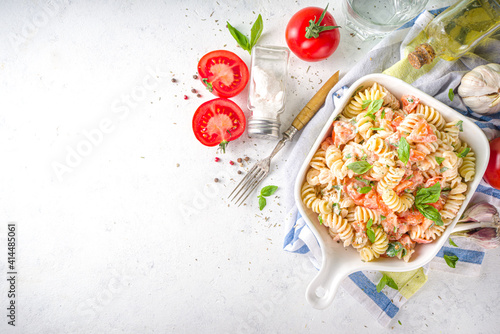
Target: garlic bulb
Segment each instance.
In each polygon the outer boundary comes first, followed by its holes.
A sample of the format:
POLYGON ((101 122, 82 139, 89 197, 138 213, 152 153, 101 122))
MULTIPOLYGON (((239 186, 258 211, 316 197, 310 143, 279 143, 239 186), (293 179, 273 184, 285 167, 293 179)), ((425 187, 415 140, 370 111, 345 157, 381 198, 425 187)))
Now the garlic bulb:
POLYGON ((490 63, 492 64, 482 65, 475 68, 463 76, 458 91, 459 95, 461 96, 463 101, 469 108, 475 112, 483 114, 491 114, 500 112, 500 64, 490 63))

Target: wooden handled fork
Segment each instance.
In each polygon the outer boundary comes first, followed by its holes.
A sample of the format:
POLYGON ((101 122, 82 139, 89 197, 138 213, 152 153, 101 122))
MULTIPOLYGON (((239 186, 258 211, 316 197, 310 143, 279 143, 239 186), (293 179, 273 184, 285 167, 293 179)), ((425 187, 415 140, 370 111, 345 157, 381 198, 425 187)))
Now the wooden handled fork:
POLYGON ((266 158, 257 162, 235 188, 231 193, 228 198, 240 206, 254 190, 257 186, 269 173, 271 160, 284 146, 286 142, 292 140, 295 134, 303 128, 310 120, 324 103, 329 91, 335 86, 339 79, 339 71, 337 71, 319 90, 299 113, 294 120, 289 128, 283 133, 283 137, 278 143, 270 155, 266 158))

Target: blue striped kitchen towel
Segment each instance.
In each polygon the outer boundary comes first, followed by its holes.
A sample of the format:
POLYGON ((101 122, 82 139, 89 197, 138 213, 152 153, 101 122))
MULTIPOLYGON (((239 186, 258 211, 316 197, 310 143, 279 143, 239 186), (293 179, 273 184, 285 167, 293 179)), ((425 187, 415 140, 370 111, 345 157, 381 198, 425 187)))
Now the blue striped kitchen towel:
MULTIPOLYGON (((341 285, 372 314, 382 326, 388 326, 403 304, 425 283, 428 270, 433 269, 450 271, 459 274, 478 277, 485 253, 480 247, 462 238, 453 238, 458 247, 453 247, 446 243, 433 261, 418 272, 411 272, 405 277, 398 277, 400 286, 408 287, 408 290, 401 289, 395 290, 387 287, 377 294, 376 285, 382 276, 379 272, 364 271, 352 273, 341 285), (459 259, 455 269, 448 267, 443 258, 444 254, 457 255, 459 259)), ((349 85, 363 75, 382 72, 395 64, 401 59, 406 57, 408 51, 407 44, 435 17, 432 13, 425 11, 409 25, 390 34, 372 49, 365 58, 350 70, 331 91, 325 104, 310 122, 291 151, 289 155, 304 158, 307 154, 315 139, 334 109, 335 104, 349 85)), ((500 33, 497 33, 476 48, 474 52, 452 62, 440 60, 434 62, 432 69, 411 82, 413 86, 425 92, 470 118, 484 131, 489 140, 500 135, 500 119, 499 115, 487 116, 474 113, 464 105, 457 93, 453 101, 449 101, 448 92, 451 87, 456 92, 462 76, 477 66, 489 63, 500 63, 500 33)), ((306 255, 319 270, 322 255, 319 243, 295 207, 292 211, 285 225, 284 251, 306 255)), ((482 201, 486 201, 500 208, 500 192, 482 181, 470 204, 482 201)), ((285 168, 291 182, 284 187, 288 189, 285 200, 289 207, 293 207, 293 183, 300 167, 294 159, 288 159, 285 168)), ((442 10, 436 10, 437 14, 442 10)))

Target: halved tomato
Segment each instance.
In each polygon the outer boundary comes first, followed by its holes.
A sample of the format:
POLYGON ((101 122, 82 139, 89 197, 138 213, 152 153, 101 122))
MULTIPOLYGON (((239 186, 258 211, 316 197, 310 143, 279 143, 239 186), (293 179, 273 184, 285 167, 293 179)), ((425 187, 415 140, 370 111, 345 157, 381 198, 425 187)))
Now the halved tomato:
POLYGON ((200 78, 210 92, 217 96, 226 98, 235 96, 241 92, 245 87, 249 79, 249 73, 247 65, 235 54, 229 51, 223 50, 217 50, 208 53, 202 57, 198 64, 198 71, 200 78))
POLYGON ((246 125, 246 119, 244 113, 238 105, 232 101, 225 98, 218 98, 206 102, 199 106, 193 117, 192 125, 195 136, 204 146, 214 146, 219 145, 225 154, 225 149, 228 142, 236 139, 241 136, 245 129, 246 125))

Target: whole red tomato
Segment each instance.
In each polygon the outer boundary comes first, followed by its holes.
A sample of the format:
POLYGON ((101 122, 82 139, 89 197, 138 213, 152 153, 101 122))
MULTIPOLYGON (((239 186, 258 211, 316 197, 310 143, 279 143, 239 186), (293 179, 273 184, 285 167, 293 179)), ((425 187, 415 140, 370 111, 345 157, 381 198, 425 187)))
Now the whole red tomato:
POLYGON ((500 190, 500 137, 493 139, 490 143, 490 156, 488 165, 485 173, 483 178, 487 182, 493 187, 500 190))
POLYGON ((337 49, 340 39, 340 34, 337 28, 339 28, 331 14, 327 12, 328 5, 324 10, 318 7, 308 7, 301 10, 292 16, 286 28, 286 41, 291 51, 298 57, 303 60, 312 62, 322 60, 328 58, 337 49))

